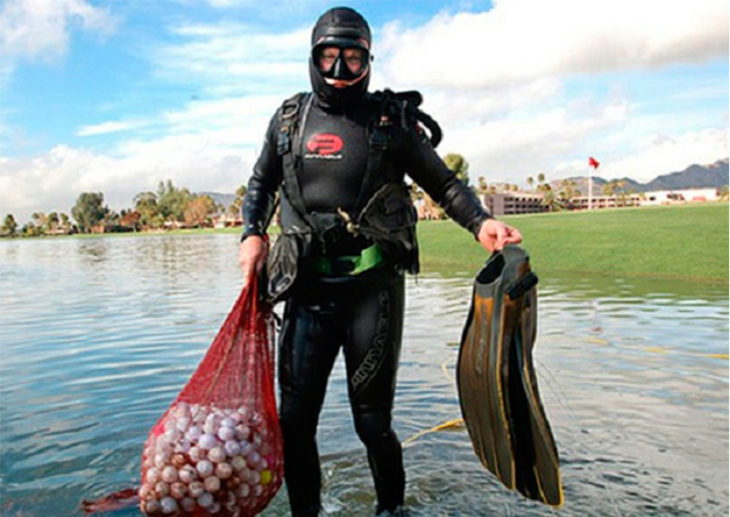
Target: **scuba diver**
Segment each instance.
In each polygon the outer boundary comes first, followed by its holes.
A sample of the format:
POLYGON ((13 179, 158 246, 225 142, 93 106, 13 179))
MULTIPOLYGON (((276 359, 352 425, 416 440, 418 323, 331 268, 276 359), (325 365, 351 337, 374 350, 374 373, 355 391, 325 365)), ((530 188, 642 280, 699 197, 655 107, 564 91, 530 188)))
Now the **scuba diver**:
POLYGON ((367 91, 371 68, 371 32, 365 19, 353 9, 342 7, 328 10, 318 19, 312 31, 309 69, 312 91, 298 94, 285 101, 271 119, 261 153, 253 169, 243 207, 244 228, 238 260, 246 281, 263 271, 267 276, 267 296, 270 302, 285 301, 279 348, 280 421, 284 440, 285 478, 293 516, 319 515, 321 473, 315 433, 328 379, 340 347, 344 354, 349 398, 356 432, 366 448, 377 499, 376 515, 403 515, 405 481, 401 446, 391 424, 404 314, 404 272, 418 273, 417 218, 404 178, 406 174, 443 207, 448 215, 472 234, 488 253, 521 240, 520 232, 486 214, 475 195, 449 170, 433 149, 442 135, 435 121, 417 108, 422 98, 418 92, 367 91), (269 251, 266 229, 279 202, 281 234, 269 251))

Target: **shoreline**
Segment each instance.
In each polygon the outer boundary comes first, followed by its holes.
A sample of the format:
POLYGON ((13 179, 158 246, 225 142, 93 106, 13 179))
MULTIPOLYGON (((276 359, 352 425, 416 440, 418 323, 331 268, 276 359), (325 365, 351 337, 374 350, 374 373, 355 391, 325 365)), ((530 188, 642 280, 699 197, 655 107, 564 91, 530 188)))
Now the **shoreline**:
MULTIPOLYGON (((524 238, 523 245, 532 256, 533 268, 537 271, 567 274, 587 274, 605 277, 622 277, 685 281, 716 285, 728 283, 728 202, 710 202, 665 206, 615 208, 591 211, 570 211, 499 216, 502 220, 519 228, 524 238)), ((487 256, 472 235, 449 220, 425 220, 418 223, 418 234, 421 259, 421 274, 436 273, 447 276, 471 275, 480 268, 487 256)), ((36 241, 56 238, 73 239, 94 239, 110 237, 198 236, 223 234, 240 235, 242 227, 163 230, 2 238, 0 242, 36 241)), ((269 234, 279 234, 278 227, 271 227, 269 234)))

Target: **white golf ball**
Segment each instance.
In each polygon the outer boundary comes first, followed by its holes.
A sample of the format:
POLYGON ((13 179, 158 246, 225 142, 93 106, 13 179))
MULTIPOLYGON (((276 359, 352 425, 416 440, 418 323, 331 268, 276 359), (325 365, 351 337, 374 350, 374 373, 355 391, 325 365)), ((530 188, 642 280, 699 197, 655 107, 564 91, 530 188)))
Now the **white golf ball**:
POLYGON ((213 464, 209 461, 204 459, 197 462, 196 468, 201 477, 205 478, 212 474, 214 469, 213 464))
POLYGON ((182 483, 189 484, 197 478, 197 471, 194 466, 188 465, 184 465, 179 471, 179 478, 182 483))
POLYGON ((198 441, 198 445, 200 448, 208 450, 211 449, 217 445, 218 441, 214 435, 206 433, 201 436, 198 441))
POLYGON ((224 447, 227 455, 231 457, 237 456, 241 451, 240 445, 237 441, 233 440, 229 440, 225 442, 224 447))
POLYGON ((231 477, 233 472, 232 466, 228 463, 222 462, 217 465, 215 469, 215 474, 218 478, 223 479, 227 479, 231 477))
POLYGON ((177 481, 178 477, 178 473, 177 469, 173 466, 168 465, 162 470, 161 477, 163 481, 167 483, 171 483, 177 481))
POLYGON ((226 457, 226 452, 224 448, 220 446, 215 447, 211 448, 208 454, 208 459, 213 462, 218 463, 223 461, 226 457))
POLYGON ((218 438, 222 441, 227 441, 232 439, 235 435, 235 430, 231 427, 221 426, 217 433, 218 438))
POLYGON ((165 497, 160 500, 160 506, 163 513, 168 514, 173 513, 177 511, 178 507, 176 500, 171 497, 165 497))
POLYGON ((220 488, 220 479, 215 476, 208 476, 204 481, 205 491, 212 493, 217 492, 220 488))
POLYGON ((199 447, 194 446, 193 445, 188 452, 188 454, 192 461, 196 462, 204 458, 206 455, 205 451, 201 450, 199 447))
POLYGON ((194 481, 189 484, 188 490, 191 497, 196 498, 200 497, 204 492, 205 488, 203 483, 199 481, 194 481))
POLYGON ((197 499, 198 505, 199 505, 204 508, 208 508, 209 507, 213 504, 214 500, 213 495, 207 492, 203 492, 197 499))

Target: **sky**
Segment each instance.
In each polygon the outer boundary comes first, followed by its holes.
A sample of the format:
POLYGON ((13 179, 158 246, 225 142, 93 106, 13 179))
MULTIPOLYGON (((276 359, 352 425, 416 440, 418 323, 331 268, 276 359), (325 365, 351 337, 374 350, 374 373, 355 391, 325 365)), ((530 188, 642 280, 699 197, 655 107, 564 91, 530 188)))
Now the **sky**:
POLYGON ((132 207, 134 194, 153 189, 164 179, 194 191, 232 192, 248 180, 271 115, 286 97, 310 88, 307 65, 311 27, 322 12, 335 5, 351 5, 368 19, 374 36, 371 89, 420 90, 425 98, 422 108, 439 122, 445 134, 438 153, 460 152, 470 164, 469 177, 525 185, 527 177, 543 173, 550 180, 588 174, 588 156, 595 156, 601 164, 597 174, 608 179, 626 176, 644 182, 695 163, 708 164, 728 156, 728 0, 497 0, 491 1, 373 0, 334 4, 318 0, 126 0, 0 0, 0 218, 11 212, 21 224, 34 212, 69 212, 80 192, 103 192, 107 205, 116 210, 132 207))

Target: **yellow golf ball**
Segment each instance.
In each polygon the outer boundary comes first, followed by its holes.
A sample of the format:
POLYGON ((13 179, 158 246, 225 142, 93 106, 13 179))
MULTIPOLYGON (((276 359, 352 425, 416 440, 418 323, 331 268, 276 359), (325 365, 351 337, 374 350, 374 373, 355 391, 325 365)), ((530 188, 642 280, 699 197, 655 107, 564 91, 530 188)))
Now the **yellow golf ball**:
POLYGON ((272 475, 270 471, 268 470, 262 470, 260 474, 260 481, 261 485, 265 485, 269 483, 272 479, 272 475))

